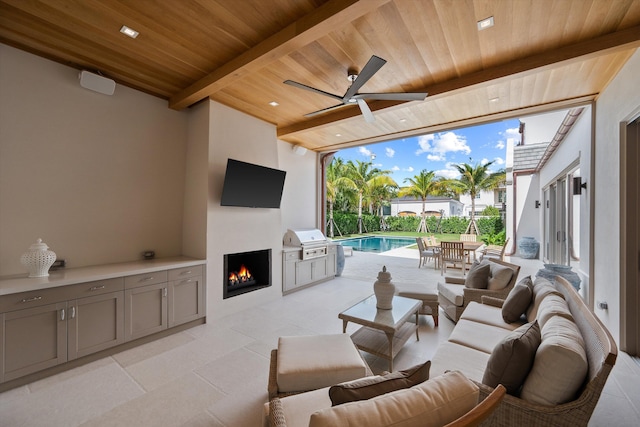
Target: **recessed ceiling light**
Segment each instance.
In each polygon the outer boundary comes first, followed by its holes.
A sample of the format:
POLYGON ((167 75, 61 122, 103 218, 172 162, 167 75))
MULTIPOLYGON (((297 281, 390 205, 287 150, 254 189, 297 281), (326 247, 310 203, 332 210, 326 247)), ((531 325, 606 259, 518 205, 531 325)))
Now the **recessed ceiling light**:
POLYGON ((499 99, 499 97, 497 97, 489 99, 489 102, 497 102, 499 99))
POLYGON ((278 106, 280 104, 277 102, 273 101, 268 104, 274 107, 278 106))
POLYGON ((336 137, 340 137, 343 136, 339 133, 335 134, 336 137))
POLYGON ((120 30, 120 32, 130 37, 135 39, 139 34, 140 33, 136 31, 124 25, 123 25, 120 30))
POLYGON ((402 124, 403 123, 407 121, 407 119, 403 118, 399 120, 402 124))
POLYGON ((492 16, 477 22, 477 26, 479 31, 482 30, 489 28, 493 26, 494 26, 494 17, 492 16))

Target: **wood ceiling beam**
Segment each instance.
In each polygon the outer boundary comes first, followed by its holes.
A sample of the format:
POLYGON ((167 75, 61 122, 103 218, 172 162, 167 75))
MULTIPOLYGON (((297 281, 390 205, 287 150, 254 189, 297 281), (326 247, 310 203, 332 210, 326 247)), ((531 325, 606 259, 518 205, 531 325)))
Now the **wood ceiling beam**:
MULTIPOLYGON (((511 77, 535 73, 553 67, 600 56, 640 46, 640 25, 639 25, 545 52, 512 61, 461 77, 414 90, 421 92, 428 92, 427 102, 439 97, 448 96, 460 91, 466 90, 478 85, 489 83, 494 84, 511 77)), ((282 137, 311 129, 323 127, 341 121, 360 116, 359 108, 345 108, 321 116, 277 129, 277 137, 282 137)), ((401 101, 379 101, 369 103, 371 111, 377 111, 401 105, 405 103, 401 101)))
POLYGON ((320 38, 333 31, 340 29, 345 23, 350 22, 378 8, 392 0, 330 0, 317 9, 225 64, 198 81, 171 97, 169 101, 169 107, 178 110, 185 108, 209 96, 250 73, 266 66, 271 62, 296 50, 320 38))

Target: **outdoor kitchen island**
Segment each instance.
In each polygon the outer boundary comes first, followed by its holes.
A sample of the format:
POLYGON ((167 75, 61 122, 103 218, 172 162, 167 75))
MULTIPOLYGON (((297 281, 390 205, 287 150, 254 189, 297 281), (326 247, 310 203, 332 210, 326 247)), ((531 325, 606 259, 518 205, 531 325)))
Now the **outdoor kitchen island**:
POLYGON ((330 242, 326 239, 320 230, 313 229, 309 230, 288 230, 283 239, 283 295, 333 278, 336 274, 337 258, 337 245, 330 242))

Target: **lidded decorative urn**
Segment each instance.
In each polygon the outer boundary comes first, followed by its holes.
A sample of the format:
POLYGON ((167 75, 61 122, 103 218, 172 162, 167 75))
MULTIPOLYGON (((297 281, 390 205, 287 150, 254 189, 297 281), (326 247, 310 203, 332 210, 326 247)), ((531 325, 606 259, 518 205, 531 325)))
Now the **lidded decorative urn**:
POLYGON ((383 269, 378 274, 377 280, 374 284, 374 293, 377 301, 376 306, 379 309, 392 309, 392 300, 396 290, 395 286, 391 281, 391 274, 386 270, 386 266, 383 266, 383 269))
POLYGON ((21 256, 20 261, 22 265, 26 267, 29 273, 29 277, 45 277, 49 276, 48 270, 56 260, 56 253, 48 249, 48 245, 42 242, 42 239, 38 238, 36 243, 32 244, 26 252, 21 256))

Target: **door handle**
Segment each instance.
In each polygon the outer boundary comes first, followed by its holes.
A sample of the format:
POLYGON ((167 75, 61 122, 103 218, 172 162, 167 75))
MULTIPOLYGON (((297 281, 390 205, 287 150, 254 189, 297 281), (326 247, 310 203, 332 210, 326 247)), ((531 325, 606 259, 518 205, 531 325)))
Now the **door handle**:
POLYGON ((61 309, 60 316, 60 320, 63 321, 65 320, 65 309, 61 309))

